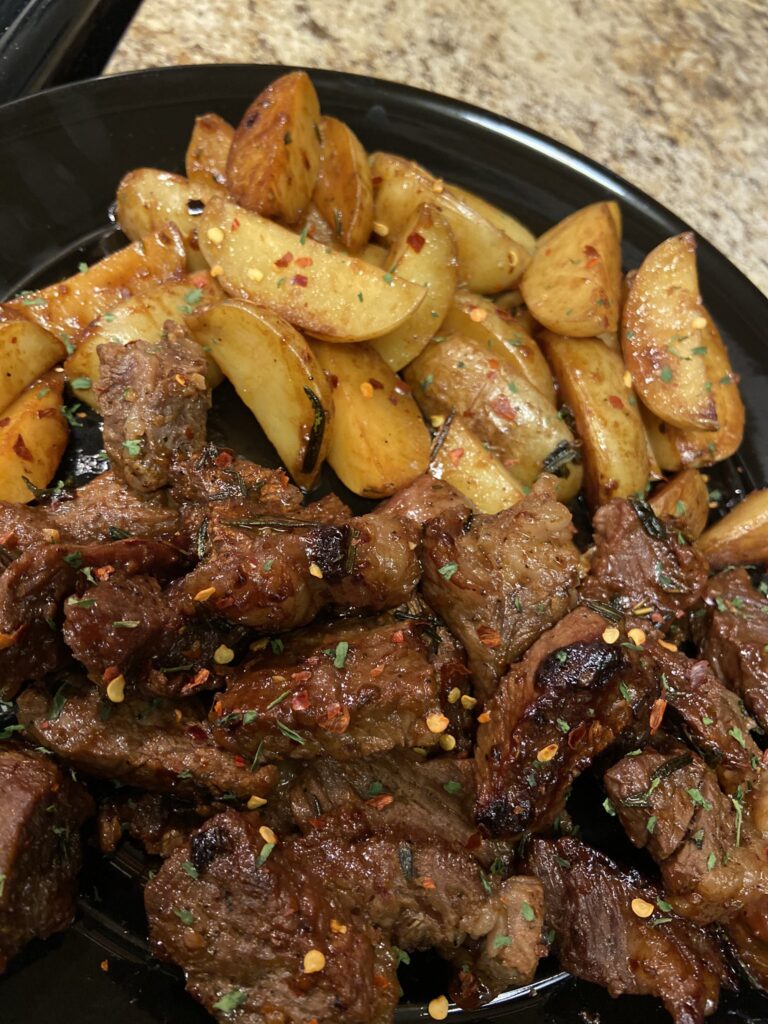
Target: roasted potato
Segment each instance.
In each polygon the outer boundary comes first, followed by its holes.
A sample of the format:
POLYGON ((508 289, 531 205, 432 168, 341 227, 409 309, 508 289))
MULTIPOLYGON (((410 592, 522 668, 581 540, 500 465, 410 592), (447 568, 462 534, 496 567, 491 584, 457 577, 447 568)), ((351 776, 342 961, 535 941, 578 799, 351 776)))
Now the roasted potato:
POLYGON ((63 359, 66 353, 65 344, 34 322, 19 317, 0 322, 0 413, 4 410, 23 392, 25 388, 63 359))
POLYGON ((438 436, 438 441, 430 461, 430 473, 438 479, 444 480, 466 497, 483 513, 493 514, 516 503, 524 494, 524 488, 505 468, 499 459, 485 448, 479 438, 461 422, 459 418, 453 417, 443 437, 438 436))
POLYGON ((288 225, 297 224, 308 204, 317 180, 321 147, 319 100, 306 72, 298 71, 279 77, 257 96, 245 112, 235 133, 228 156, 226 173, 229 192, 240 205, 263 216, 277 219, 288 225))
POLYGON ((573 413, 584 463, 584 489, 588 503, 594 509, 614 498, 643 494, 649 479, 649 465, 645 432, 635 396, 623 379, 626 371, 620 355, 607 349, 599 339, 574 339, 543 332, 540 340, 558 383, 560 397, 573 413))
POLYGON ((212 305, 190 318, 190 324, 197 339, 206 346, 243 401, 253 413, 296 483, 303 488, 310 488, 321 468, 328 448, 333 412, 333 400, 330 387, 306 340, 289 324, 278 316, 245 300, 228 299, 212 305))
POLYGON ((181 176, 149 168, 139 168, 125 175, 117 188, 116 217, 121 229, 133 242, 171 222, 176 225, 183 239, 186 252, 188 271, 207 269, 207 265, 199 250, 197 232, 200 216, 206 202, 221 190, 199 180, 193 183, 181 176))
POLYGON ((696 540, 705 529, 709 513, 709 496, 707 486, 700 472, 694 469, 685 469, 660 486, 647 500, 657 515, 676 519, 684 535, 690 540, 696 540))
POLYGON ((644 405, 664 421, 683 430, 716 430, 718 425, 716 405, 708 371, 708 317, 700 299, 696 260, 696 246, 693 234, 689 232, 669 239, 657 246, 645 259, 633 279, 627 295, 622 320, 621 343, 625 361, 644 405))
POLYGON ((458 333, 471 338, 481 344, 489 345, 489 335, 502 345, 510 357, 516 364, 520 374, 554 404, 555 392, 551 371, 537 343, 511 315, 495 306, 492 301, 466 291, 458 291, 441 327, 443 333, 458 333))
POLYGON ((378 267, 384 268, 388 266, 388 262, 390 257, 389 250, 375 243, 371 243, 366 246, 364 250, 360 253, 360 258, 366 262, 378 267))
POLYGON ((215 197, 207 204, 200 223, 200 247, 209 264, 221 267, 220 282, 228 294, 249 299, 270 309, 295 326, 317 337, 335 341, 353 341, 374 338, 393 330, 415 311, 425 294, 425 289, 390 273, 384 273, 359 259, 331 250, 308 238, 301 239, 285 228, 219 197, 215 197))
POLYGON ((531 485, 543 470, 557 473, 560 477, 558 493, 563 501, 573 497, 581 486, 582 470, 571 432, 551 401, 529 383, 519 372, 517 364, 496 339, 490 338, 491 345, 459 334, 449 334, 442 340, 432 340, 404 373, 417 401, 427 415, 448 415, 452 412, 487 445, 489 449, 522 484, 531 485))
POLYGON ((234 135, 234 128, 216 113, 209 113, 196 118, 185 158, 186 178, 193 184, 201 183, 219 189, 225 188, 227 160, 234 135))
MULTIPOLYGON (((214 280, 204 271, 157 286, 144 294, 131 297, 96 319, 78 336, 76 348, 63 365, 70 385, 79 400, 98 409, 98 385, 100 378, 98 346, 106 342, 125 344, 132 340, 141 339, 155 343, 160 341, 164 324, 169 318, 190 327, 192 316, 204 306, 223 297, 223 293, 214 280)), ((207 354, 207 381, 212 388, 222 381, 222 374, 212 356, 207 354)))
POLYGON ((439 329, 451 302, 456 287, 457 275, 456 249, 453 235, 444 216, 432 204, 421 204, 407 223, 402 236, 391 252, 389 265, 398 276, 426 288, 426 297, 411 316, 392 332, 372 342, 373 346, 393 370, 399 370, 417 356, 429 340, 439 329))
POLYGON ((424 202, 435 204, 446 218, 456 240, 460 279, 468 288, 483 293, 493 293, 514 287, 529 261, 527 250, 479 212, 418 164, 390 154, 376 152, 371 159, 371 172, 373 177, 375 221, 385 225, 390 234, 400 234, 416 208, 424 202))
POLYGON ((64 374, 53 371, 28 386, 3 413, 0 419, 0 501, 27 503, 36 497, 35 488, 45 488, 54 476, 67 444, 68 428, 61 410, 63 399, 64 374))
POLYGON ((574 337, 592 337, 606 331, 615 331, 618 325, 621 289, 621 266, 620 237, 610 204, 603 202, 593 204, 571 214, 540 237, 533 257, 523 276, 520 287, 526 305, 535 319, 554 333, 574 337))
POLYGON ((755 564, 761 566, 768 562, 768 488, 752 492, 721 519, 704 532, 697 541, 697 546, 709 561, 713 569, 720 569, 732 564, 755 564))
POLYGON ((381 498, 392 494, 408 484, 427 469, 430 451, 430 436, 415 402, 401 381, 373 349, 365 345, 338 345, 319 342, 313 344, 313 350, 332 384, 335 414, 328 452, 328 461, 342 482, 355 493, 370 498, 381 498))
POLYGON ((323 117, 320 122, 321 144, 319 169, 312 196, 313 203, 335 235, 350 253, 357 253, 365 247, 371 234, 373 221, 373 189, 367 155, 358 138, 345 123, 332 117, 323 117))
POLYGON ((479 196, 452 183, 448 185, 451 192, 459 199, 475 210, 479 214, 520 245, 532 256, 536 246, 536 238, 521 222, 479 196))
POLYGON ((82 330, 94 319, 131 295, 140 295, 162 282, 181 276, 185 269, 184 246, 179 232, 173 224, 168 224, 125 248, 119 250, 66 280, 12 300, 7 306, 38 324, 68 344, 71 336, 82 330))

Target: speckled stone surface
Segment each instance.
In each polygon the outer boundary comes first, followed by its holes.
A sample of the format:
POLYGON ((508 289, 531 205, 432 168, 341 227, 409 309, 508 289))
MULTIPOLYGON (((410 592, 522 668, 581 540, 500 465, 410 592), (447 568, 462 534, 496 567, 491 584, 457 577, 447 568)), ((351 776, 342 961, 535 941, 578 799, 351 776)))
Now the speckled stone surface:
POLYGON ((500 113, 566 143, 620 173, 677 213, 733 260, 767 294, 768 285, 768 0, 483 0, 379 0, 212 0, 194 6, 183 0, 145 0, 107 68, 108 73, 172 64, 244 61, 293 64, 376 75, 457 97, 500 113))

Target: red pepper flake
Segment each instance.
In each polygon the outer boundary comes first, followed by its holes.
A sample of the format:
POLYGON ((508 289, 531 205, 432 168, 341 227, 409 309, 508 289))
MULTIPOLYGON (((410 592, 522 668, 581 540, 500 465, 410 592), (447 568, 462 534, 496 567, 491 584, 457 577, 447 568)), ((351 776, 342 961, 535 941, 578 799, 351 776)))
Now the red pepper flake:
POLYGON ((45 409, 37 410, 37 415, 38 419, 49 418, 56 416, 58 414, 58 410, 54 408, 50 407, 45 409))
POLYGON ((378 380, 374 378, 369 378, 369 382, 375 390, 384 390, 384 384, 378 380))
POLYGON ((575 749, 584 737, 587 731, 587 727, 586 723, 581 723, 574 728, 570 730, 567 736, 567 744, 570 749, 575 749))
POLYGON ((417 253, 419 253, 425 244, 425 239, 419 232, 412 232, 406 239, 408 245, 417 253))
POLYGON ((383 179, 381 176, 374 176, 372 179, 372 183, 374 186, 378 185, 382 183, 383 179))
POLYGON ((0 428, 3 428, 7 426, 11 421, 9 417, 5 417, 1 419, 0 420, 0 428))
POLYGON ((370 677, 376 678, 382 675, 384 671, 384 665, 377 665, 372 668, 369 673, 370 677))
POLYGON ((615 395, 608 396, 608 400, 611 406, 615 409, 620 410, 624 408, 624 404, 621 399, 621 398, 615 395))
POLYGON ((114 566, 110 565, 96 568, 92 571, 96 579, 102 582, 107 580, 115 571, 114 566))
POLYGON ((198 725, 193 725, 186 730, 188 734, 196 743, 208 743, 208 737, 204 729, 198 725))
POLYGON ((483 645, 490 648, 498 648, 501 644, 501 637, 498 631, 486 625, 480 625, 477 629, 478 638, 483 645))
POLYGON ((108 683, 112 681, 121 674, 119 668, 116 666, 109 666, 104 671, 102 675, 102 682, 108 683))
POLYGON ((313 265, 313 258, 306 256, 302 256, 295 261, 297 267, 302 268, 307 268, 313 265))
POLYGON ((305 682, 309 681, 312 677, 312 673, 308 670, 305 670, 292 673, 290 677, 292 681, 297 682, 305 682))
POLYGON ((420 885, 425 889, 430 890, 436 890, 436 885, 433 879, 429 876, 425 876, 418 880, 420 885))
POLYGON ((307 710, 310 703, 308 693, 306 689, 303 689, 298 691, 292 696, 290 704, 292 710, 298 712, 307 710))
POLYGON ((245 767, 246 763, 245 759, 240 755, 238 754, 234 756, 233 761, 236 766, 240 768, 245 767))
POLYGON ((586 266, 591 267, 600 261, 600 256, 597 250, 591 245, 585 245, 583 251, 586 258, 586 266))
POLYGON ((215 465, 219 468, 226 468, 231 465, 234 460, 234 458, 232 454, 226 451, 221 451, 215 459, 215 465))
POLYGON ((231 223, 231 230, 235 231, 239 229, 240 225, 239 219, 238 218, 234 218, 231 223))
POLYGON ((368 799, 365 803, 377 810, 382 810, 394 802, 394 797, 388 794, 384 794, 368 799))
POLYGON ((465 848, 469 850, 474 850, 479 848, 483 843, 483 837, 480 832, 473 832, 467 839, 465 843, 465 848))
POLYGON ((465 450, 462 448, 456 448, 448 452, 449 457, 453 465, 457 466, 465 454, 465 450))
POLYGON ((494 358, 490 358, 488 361, 488 365, 491 369, 495 371, 499 369, 499 365, 500 365, 498 360, 494 358))
POLYGON ((402 630, 397 630, 392 634, 391 638, 391 642, 396 644, 400 644, 404 643, 404 634, 402 630))
POLYGON ((337 375, 333 374, 327 374, 327 378, 330 385, 332 389, 336 389, 339 384, 339 379, 337 375))
POLYGON ((516 422, 516 414, 509 400, 504 396, 497 396, 490 404, 492 409, 501 417, 511 422, 516 422))
POLYGON ((33 458, 32 454, 27 447, 22 435, 18 433, 16 440, 13 445, 13 449, 16 454, 25 461, 32 462, 33 458))
POLYGON ((332 703, 328 708, 325 716, 318 720, 319 727, 327 731, 339 734, 345 733, 349 725, 350 719, 350 713, 348 709, 344 707, 339 703, 332 703))
POLYGON ((280 258, 274 262, 274 265, 278 267, 283 268, 287 267, 293 260, 293 255, 291 251, 286 251, 280 258))
POLYGON ((196 687, 202 687, 208 680, 211 674, 209 670, 205 668, 202 668, 194 675, 193 682, 196 687))
POLYGON ((292 285, 300 287, 307 287, 308 283, 308 279, 305 275, 301 274, 295 274, 291 281, 292 285))
POLYGON ((651 733, 656 732, 662 722, 667 705, 667 700, 663 698, 658 698, 654 703, 651 710, 649 720, 651 733))

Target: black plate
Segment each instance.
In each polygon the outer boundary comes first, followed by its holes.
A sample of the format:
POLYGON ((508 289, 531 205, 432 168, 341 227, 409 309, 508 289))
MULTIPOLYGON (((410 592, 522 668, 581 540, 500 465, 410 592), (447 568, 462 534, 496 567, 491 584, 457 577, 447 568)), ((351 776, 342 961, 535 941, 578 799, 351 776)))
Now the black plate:
MULTIPOLYGON (((72 273, 80 259, 92 260, 118 242, 106 216, 119 179, 127 170, 144 165, 183 172, 183 158, 194 116, 212 110, 235 122, 254 95, 284 69, 275 66, 217 65, 148 71, 65 86, 0 108, 3 159, 0 163, 0 296, 72 273)), ((687 229, 687 225, 629 184, 569 149, 520 126, 466 104, 372 78, 312 70, 324 111, 348 121, 368 149, 387 149, 415 158, 441 175, 478 192, 513 213, 538 233, 576 208, 599 199, 618 198, 624 214, 623 263, 630 268, 665 237, 687 229)), ((138 882, 147 866, 130 847, 114 862, 89 854, 78 923, 63 936, 29 947, 0 982, 0 1020, 5 1024, 200 1024, 211 1019, 183 993, 177 973, 148 959, 138 882)), ((768 395, 763 334, 768 318, 768 300, 708 242, 700 241, 699 264, 702 294, 724 335, 741 380, 749 419, 741 456, 724 472, 729 494, 768 482, 768 420, 760 411, 768 395)), ((662 1024, 670 1019, 654 1000, 625 997, 617 1003, 596 987, 562 977, 553 963, 545 962, 535 987, 505 996, 478 1014, 451 1013, 451 1020, 560 1024, 576 1021, 631 1024, 662 1024)), ((768 1000, 752 990, 724 998, 717 1021, 768 1022, 768 1000)), ((415 1003, 398 1011, 399 1021, 429 1019, 417 1003, 440 992, 439 964, 423 963, 422 982, 403 980, 415 1003)), ((82 441, 70 455, 69 469, 83 469, 83 448, 99 449, 98 437, 83 430, 82 441)))

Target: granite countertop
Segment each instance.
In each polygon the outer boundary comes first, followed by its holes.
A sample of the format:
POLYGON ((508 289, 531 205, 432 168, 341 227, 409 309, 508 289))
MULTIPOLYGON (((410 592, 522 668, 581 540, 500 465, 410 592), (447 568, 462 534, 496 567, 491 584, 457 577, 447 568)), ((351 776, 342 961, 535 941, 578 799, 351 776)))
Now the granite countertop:
POLYGON ((184 0, 145 0, 107 67, 107 73, 186 63, 231 62, 280 63, 371 74, 457 97, 495 111, 562 141, 625 176, 688 221, 768 293, 768 120, 768 6, 764 0, 545 0, 486 0, 482 3, 425 0, 420 7, 407 0, 217 0, 194 7, 184 0))

